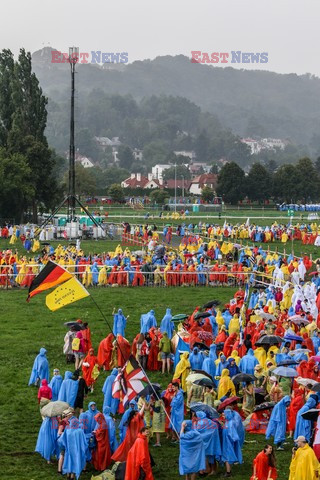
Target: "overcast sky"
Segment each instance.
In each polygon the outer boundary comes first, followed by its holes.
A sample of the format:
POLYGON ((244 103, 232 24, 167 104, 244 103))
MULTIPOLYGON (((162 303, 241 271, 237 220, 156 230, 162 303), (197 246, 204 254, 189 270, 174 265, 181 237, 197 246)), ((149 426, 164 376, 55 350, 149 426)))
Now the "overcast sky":
MULTIPOLYGON (((268 64, 254 64, 251 68, 265 69, 282 73, 311 73, 320 76, 320 0, 117 0, 56 0, 51 2, 47 0, 7 0, 0 31, 0 49, 9 48, 16 54, 21 46, 33 52, 47 45, 66 52, 71 45, 79 45, 81 53, 96 50, 107 52, 128 52, 129 63, 139 59, 154 58, 160 55, 169 55, 183 54, 191 57, 191 51, 196 50, 204 52, 230 52, 234 50, 245 52, 268 52, 268 64)), ((250 68, 250 64, 232 65, 239 68, 250 68)))

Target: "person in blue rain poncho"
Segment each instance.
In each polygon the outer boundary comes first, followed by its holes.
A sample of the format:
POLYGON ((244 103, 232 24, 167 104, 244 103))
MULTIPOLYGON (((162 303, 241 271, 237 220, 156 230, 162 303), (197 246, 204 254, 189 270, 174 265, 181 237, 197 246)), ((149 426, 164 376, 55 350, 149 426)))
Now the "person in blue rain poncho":
MULTIPOLYGON (((112 455, 118 447, 118 440, 117 442, 115 423, 111 416, 110 415, 111 411, 110 407, 106 406, 105 408, 104 406, 103 412, 108 430, 108 435, 111 452, 112 455)), ((96 426, 95 430, 98 427, 96 426)))
POLYGON ((210 323, 212 327, 212 333, 215 338, 217 336, 219 331, 219 327, 217 323, 216 318, 214 314, 215 313, 212 313, 209 318, 210 323))
POLYGON ((140 318, 140 333, 146 334, 152 327, 157 326, 154 310, 149 310, 151 311, 146 314, 142 314, 140 318))
POLYGON ((258 290, 253 290, 253 292, 251 294, 248 306, 248 310, 249 309, 253 310, 256 306, 258 302, 258 299, 259 295, 257 291, 258 290))
POLYGON ((111 412, 114 416, 117 412, 119 405, 120 401, 118 398, 114 398, 112 395, 112 387, 118 373, 118 372, 117 368, 113 368, 110 375, 107 377, 102 388, 102 391, 104 395, 103 410, 103 412, 106 407, 110 407, 111 411, 111 412))
POLYGON ((118 334, 125 338, 125 331, 127 320, 127 319, 123 314, 122 309, 118 309, 118 312, 116 313, 113 312, 113 334, 116 336, 118 334))
POLYGON ((237 426, 237 422, 235 418, 235 412, 227 407, 224 412, 224 416, 225 422, 224 426, 222 430, 222 452, 221 461, 225 463, 226 469, 226 476, 231 476, 231 465, 235 463, 243 463, 241 447, 241 438, 238 431, 237 426))
POLYGON ((254 371, 255 366, 259 363, 257 359, 254 355, 254 352, 252 348, 250 348, 247 353, 247 354, 242 357, 239 364, 239 368, 242 373, 246 373, 249 374, 254 375, 255 369, 254 371))
POLYGON ((98 281, 99 271, 97 264, 97 262, 94 262, 92 266, 91 265, 92 281, 93 285, 96 286, 98 285, 98 281))
POLYGON ((80 419, 83 427, 83 429, 85 434, 91 434, 95 428, 96 424, 96 421, 94 417, 99 413, 100 413, 96 406, 96 402, 89 402, 88 406, 88 410, 80 414, 79 421, 80 419))
POLYGON ((300 436, 304 436, 309 443, 312 433, 312 426, 313 422, 311 420, 307 420, 302 417, 302 414, 315 407, 318 402, 317 395, 311 395, 301 409, 297 412, 296 423, 294 434, 294 439, 300 436))
POLYGON ((71 371, 66 371, 65 374, 64 379, 61 385, 58 396, 58 400, 61 401, 67 402, 71 407, 75 407, 74 406, 78 391, 78 381, 72 379, 73 375, 71 371))
POLYGON ((213 420, 208 419, 204 411, 198 411, 195 415, 195 420, 193 424, 193 429, 199 432, 201 435, 204 445, 206 460, 207 465, 206 466, 207 473, 213 472, 215 470, 213 468, 216 461, 219 462, 222 455, 222 451, 219 430, 221 430, 221 427, 219 427, 219 423, 213 420))
POLYGON ((54 369, 53 374, 54 374, 49 384, 50 389, 51 387, 52 393, 52 401, 54 401, 58 400, 58 397, 61 386, 63 379, 61 375, 60 374, 59 369, 54 369))
POLYGON ((223 311, 222 316, 223 317, 226 328, 228 329, 230 321, 231 321, 232 317, 232 316, 228 309, 224 310, 226 311, 223 311))
POLYGON ((58 422, 56 417, 48 418, 50 417, 45 417, 42 422, 39 432, 35 449, 35 452, 39 453, 43 458, 47 460, 47 463, 50 463, 51 459, 54 455, 58 456, 59 454, 57 444, 58 422))
POLYGON ((211 344, 209 352, 209 356, 204 359, 202 366, 202 370, 203 370, 211 376, 213 381, 216 375, 216 368, 215 361, 217 360, 216 349, 216 344, 211 344))
POLYGON ((274 442, 278 447, 279 450, 284 450, 282 445, 285 440, 286 429, 287 419, 286 409, 290 404, 291 398, 287 395, 280 400, 275 406, 272 411, 270 419, 267 428, 266 433, 266 437, 267 441, 272 435, 274 438, 274 442))
POLYGON ((62 473, 70 475, 70 478, 74 478, 74 476, 78 479, 82 471, 85 467, 86 463, 87 443, 85 435, 78 419, 74 415, 69 419, 69 423, 66 427, 58 442, 60 449, 64 450, 64 457, 62 469, 62 473))
POLYGON ((192 370, 197 370, 202 369, 203 359, 204 361, 203 353, 196 347, 194 347, 192 352, 189 356, 189 360, 191 367, 192 370))
POLYGON ((174 323, 172 321, 172 317, 171 310, 172 309, 168 308, 166 309, 166 313, 163 318, 160 325, 160 330, 162 334, 166 331, 169 339, 171 339, 173 334, 174 327, 174 323))
POLYGON ((225 355, 221 354, 219 358, 215 363, 216 363, 216 376, 219 377, 221 376, 222 370, 227 369, 228 365, 228 363, 226 359, 225 355))
POLYGON ((180 434, 180 443, 179 466, 179 471, 180 475, 186 475, 186 480, 195 480, 197 473, 206 469, 205 449, 204 444, 201 434, 196 430, 192 429, 192 422, 188 420, 182 423, 180 434))
POLYGON ((170 427, 173 432, 173 436, 176 440, 174 441, 178 442, 178 437, 184 417, 184 402, 183 391, 179 387, 179 383, 175 382, 172 382, 172 388, 174 389, 175 393, 171 401, 171 408, 170 427))
POLYGON ((184 352, 190 352, 190 348, 189 343, 183 341, 183 340, 180 336, 178 342, 174 356, 174 369, 175 369, 180 360, 180 355, 184 352))
POLYGON ((138 409, 137 404, 135 400, 131 400, 129 404, 129 408, 125 411, 121 419, 120 423, 118 427, 119 431, 120 443, 122 443, 126 435, 127 427, 127 422, 131 412, 134 411, 138 411, 138 409))
POLYGON ((33 385, 37 384, 40 385, 41 381, 41 380, 46 379, 49 383, 49 365, 48 361, 46 357, 46 352, 47 352, 45 348, 41 348, 36 358, 35 358, 33 366, 28 385, 33 385))

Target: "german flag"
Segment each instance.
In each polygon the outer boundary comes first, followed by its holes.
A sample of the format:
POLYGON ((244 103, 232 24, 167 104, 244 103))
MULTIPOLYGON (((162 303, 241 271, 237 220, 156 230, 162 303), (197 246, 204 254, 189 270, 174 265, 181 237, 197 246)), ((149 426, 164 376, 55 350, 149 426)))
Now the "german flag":
POLYGON ((49 261, 43 269, 34 279, 31 284, 29 289, 27 301, 32 297, 42 292, 58 285, 72 278, 72 274, 63 268, 51 261, 49 261))

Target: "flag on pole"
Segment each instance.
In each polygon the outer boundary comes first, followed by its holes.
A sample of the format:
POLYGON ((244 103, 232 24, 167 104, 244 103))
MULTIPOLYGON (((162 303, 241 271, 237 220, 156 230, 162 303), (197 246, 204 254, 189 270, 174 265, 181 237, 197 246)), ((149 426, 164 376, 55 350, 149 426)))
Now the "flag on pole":
POLYGON ((29 288, 28 296, 27 301, 32 297, 42 292, 58 285, 72 278, 72 274, 52 261, 49 261, 37 276, 33 280, 29 288))
POLYGON ((141 392, 145 388, 148 383, 148 380, 138 363, 134 356, 131 354, 128 360, 125 365, 117 376, 113 384, 112 391, 112 396, 115 398, 121 399, 124 407, 141 392))
POLYGON ((46 296, 46 305, 51 311, 55 311, 65 306, 75 302, 90 295, 83 285, 74 277, 59 286, 52 292, 46 296))

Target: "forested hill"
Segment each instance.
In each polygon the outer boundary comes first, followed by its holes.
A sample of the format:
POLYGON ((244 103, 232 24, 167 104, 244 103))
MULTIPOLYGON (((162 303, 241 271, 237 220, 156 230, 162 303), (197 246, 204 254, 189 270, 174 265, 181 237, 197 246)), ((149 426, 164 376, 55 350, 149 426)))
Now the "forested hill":
MULTIPOLYGON (((232 129, 234 133, 241 135, 256 135, 290 139, 294 142, 312 146, 318 139, 311 137, 320 133, 320 79, 307 75, 299 76, 295 74, 282 75, 266 71, 239 70, 229 67, 223 68, 191 63, 189 58, 181 55, 158 57, 153 60, 138 61, 128 65, 120 64, 105 69, 90 64, 78 66, 77 84, 79 96, 98 88, 109 94, 130 94, 136 99, 148 96, 161 94, 185 97, 201 107, 203 111, 211 112, 218 117, 223 125, 232 129)), ((33 53, 33 67, 45 92, 51 97, 58 101, 67 93, 70 83, 69 64, 51 64, 51 50, 47 48, 33 53)))

